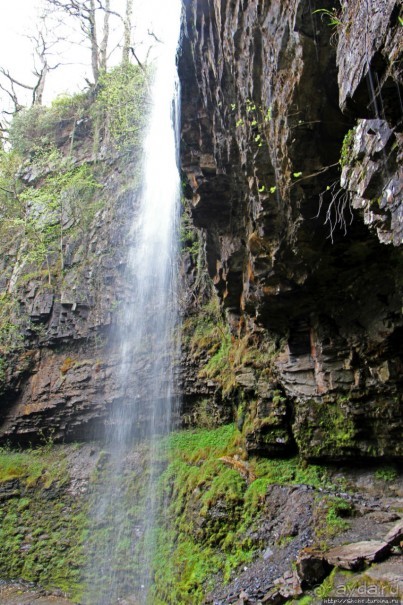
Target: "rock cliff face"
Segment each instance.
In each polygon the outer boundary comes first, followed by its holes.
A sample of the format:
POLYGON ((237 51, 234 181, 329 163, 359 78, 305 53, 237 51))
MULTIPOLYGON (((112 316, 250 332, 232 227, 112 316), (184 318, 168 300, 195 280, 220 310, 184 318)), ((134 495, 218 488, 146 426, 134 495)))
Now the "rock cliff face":
POLYGON ((270 367, 271 381, 287 395, 282 413, 270 395, 262 396, 253 364, 248 370, 251 377, 244 395, 250 406, 244 430, 248 449, 270 453, 289 452, 294 439, 304 458, 401 457, 401 361, 402 323, 400 305, 402 182, 402 117, 401 52, 402 47, 401 6, 396 1, 323 2, 235 0, 186 0, 180 71, 182 83, 182 161, 193 220, 204 238, 208 270, 223 303, 233 334, 253 333, 276 342, 276 353, 270 367), (291 441, 275 434, 279 429, 292 435, 291 441))
MULTIPOLYGON (((57 228, 63 234, 62 255, 54 247, 48 254, 48 272, 45 261, 39 267, 33 256, 26 258, 26 236, 18 234, 7 249, 4 241, 0 243, 0 442, 34 444, 50 437, 57 442, 62 441, 89 440, 101 438, 111 410, 124 396, 134 402, 141 401, 142 418, 147 419, 148 403, 144 396, 149 368, 152 362, 147 352, 133 360, 125 388, 121 380, 119 332, 125 330, 124 309, 133 295, 125 274, 131 223, 137 211, 139 192, 140 153, 138 147, 132 146, 128 152, 112 145, 103 131, 95 154, 94 125, 88 117, 77 124, 75 119, 59 120, 47 127, 46 135, 52 146, 52 155, 48 157, 46 145, 42 151, 46 159, 28 150, 17 172, 18 185, 33 198, 46 187, 46 178, 55 172, 54 159, 55 153, 62 168, 67 162, 76 170, 87 169, 96 183, 93 199, 80 202, 88 207, 82 216, 78 211, 80 203, 65 204, 60 222, 56 221, 57 228), (142 376, 141 385, 136 378, 142 376)), ((214 397, 216 387, 197 378, 198 365, 186 357, 178 361, 177 372, 185 409, 190 406, 193 398, 214 397)), ((91 107, 85 106, 86 116, 91 112, 91 107)))
MULTIPOLYGON (((237 346, 229 387, 216 374, 203 370, 219 344, 197 353, 184 341, 182 361, 178 364, 178 392, 183 400, 182 419, 185 424, 199 423, 202 410, 212 423, 237 418, 248 451, 276 456, 298 451, 307 459, 330 459, 401 456, 401 382, 402 325, 401 312, 402 166, 401 9, 396 1, 367 0, 354 3, 286 1, 186 0, 179 67, 182 86, 182 167, 187 179, 188 218, 197 232, 198 258, 184 251, 182 266, 184 313, 197 316, 200 311, 192 293, 198 291, 198 303, 206 298, 202 256, 225 311, 225 319, 232 333, 222 350, 229 359, 237 346), (252 346, 255 353, 242 356, 241 348, 252 346)), ((1 368, 0 439, 32 442, 48 430, 59 440, 86 439, 101 434, 108 411, 122 396, 117 365, 116 333, 121 327, 120 311, 131 296, 123 280, 129 222, 136 210, 137 156, 125 164, 104 145, 97 161, 103 189, 96 194, 102 206, 82 232, 65 238, 63 278, 47 284, 19 261, 21 242, 15 241, 2 261, 1 288, 17 300, 10 316, 23 336, 23 348, 17 347, 1 368)), ((74 155, 76 166, 94 165, 91 123, 86 119, 79 124, 61 121, 55 134, 55 145, 62 155, 74 155)), ((40 187, 43 174, 30 157, 19 173, 23 183, 40 187)), ((147 373, 147 357, 135 360, 133 371, 147 373)), ((67 231, 74 218, 67 209, 62 221, 67 231)))
MULTIPOLYGON (((398 0, 320 0, 184 0, 183 36, 179 64, 182 89, 182 166, 186 181, 181 236, 183 247, 181 262, 182 357, 175 368, 182 405, 179 423, 208 429, 174 434, 167 460, 157 457, 157 467, 165 469, 160 486, 164 512, 159 521, 155 593, 163 602, 226 603, 284 603, 307 592, 313 603, 324 596, 362 596, 369 586, 395 598, 401 586, 402 479, 394 465, 382 461, 402 457, 402 319, 401 315, 402 171, 402 9, 398 0), (325 462, 346 461, 344 465, 306 464, 304 460, 325 462), (359 575, 345 577, 340 570, 358 567, 359 575), (389 556, 361 573, 360 567, 389 556), (375 465, 353 464, 378 458, 375 465)), ((94 157, 93 127, 89 118, 60 121, 50 134, 58 152, 78 169, 88 167, 98 182, 92 203, 97 210, 81 223, 69 205, 61 213, 62 253, 54 252, 45 271, 24 262, 24 238, 14 238, 0 259, 0 444, 44 442, 44 447, 22 451, 4 447, 0 481, 1 532, 0 569, 2 577, 37 582, 46 588, 79 595, 90 492, 101 480, 109 457, 94 444, 52 446, 52 441, 92 440, 101 436, 110 410, 122 397, 140 401, 145 417, 148 409, 138 382, 129 379, 124 392, 119 377, 118 332, 125 329, 122 310, 132 296, 124 278, 130 222, 137 207, 139 153, 124 158, 101 137, 98 156, 94 157)), ((120 568, 134 561, 130 534, 139 545, 135 495, 144 493, 146 454, 144 446, 129 454, 123 480, 131 483, 120 568)), ((41 190, 51 167, 39 165, 30 149, 17 177, 33 194, 41 190)), ((30 586, 2 584, 0 591, 10 605, 24 598, 48 602, 30 586)), ((150 361, 145 353, 133 360, 130 376, 147 378, 150 361)))
MULTIPOLYGON (((8 298, 13 301, 9 309, 9 320, 16 328, 12 330, 8 356, 1 347, 3 361, 0 384, 0 410, 1 436, 7 440, 33 443, 42 437, 52 433, 56 439, 90 438, 97 434, 100 418, 119 395, 116 385, 116 361, 112 344, 107 356, 104 351, 106 342, 111 342, 116 326, 117 311, 125 295, 122 278, 124 272, 127 226, 136 204, 136 180, 126 178, 117 152, 105 147, 95 158, 92 121, 87 118, 76 123, 74 119, 65 120, 48 127, 47 139, 53 144, 53 155, 45 162, 32 151, 19 169, 17 177, 32 197, 46 185, 46 178, 55 169, 52 158, 57 155, 60 166, 69 161, 74 170, 84 169, 93 174, 97 184, 94 199, 81 201, 88 206, 79 214, 79 205, 65 202, 59 228, 63 236, 63 254, 62 261, 53 250, 48 253, 49 276, 37 268, 33 258, 24 256, 26 242, 24 237, 17 237, 2 258, 2 304, 8 298)), ((134 172, 136 157, 125 166, 129 175, 134 172)), ((45 145, 42 152, 47 159, 45 145)))
MULTIPOLYGON (((78 171, 94 182, 90 199, 86 199, 80 189, 72 201, 57 189, 57 197, 64 203, 60 221, 54 222, 62 236, 61 252, 55 245, 47 251, 47 263, 38 264, 34 255, 27 256, 27 237, 19 233, 6 251, 2 242, 0 294, 0 440, 22 443, 34 443, 50 435, 57 441, 86 440, 100 437, 110 410, 124 395, 120 379, 118 333, 125 329, 122 311, 131 298, 130 286, 124 278, 131 221, 136 212, 139 187, 139 151, 135 144, 128 150, 111 144, 103 130, 98 134, 100 141, 95 141, 93 120, 86 118, 78 122, 74 119, 62 120, 51 123, 48 116, 46 138, 52 151, 50 155, 46 146, 37 153, 34 143, 17 171, 18 186, 28 197, 28 205, 38 192, 45 191, 43 205, 47 202, 47 178, 56 172, 55 161, 62 175, 69 166, 68 177, 78 171)), ((132 377, 143 371, 145 384, 150 361, 146 354, 133 362, 132 377)), ((132 398, 142 399, 142 394, 129 378, 128 391, 132 398)), ((84 109, 86 115, 94 111, 89 98, 84 109)), ((44 111, 47 116, 51 109, 44 111)))

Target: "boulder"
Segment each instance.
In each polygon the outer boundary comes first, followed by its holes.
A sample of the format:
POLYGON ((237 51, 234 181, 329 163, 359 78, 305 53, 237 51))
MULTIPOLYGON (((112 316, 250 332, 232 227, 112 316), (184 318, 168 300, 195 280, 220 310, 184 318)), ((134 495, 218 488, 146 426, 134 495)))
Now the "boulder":
POLYGON ((309 547, 307 547, 300 552, 296 561, 297 573, 302 585, 309 586, 314 586, 321 582, 329 573, 331 569, 331 566, 325 558, 324 554, 317 550, 309 547))
POLYGON ((400 519, 385 536, 384 540, 388 545, 392 546, 399 545, 403 540, 403 519, 400 519))
POLYGON ((352 570, 362 568, 365 564, 383 560, 389 554, 391 547, 387 542, 381 541, 369 540, 335 547, 325 554, 325 559, 329 564, 343 569, 352 570))
POLYGON ((387 561, 383 562, 378 565, 374 565, 365 572, 365 577, 370 579, 374 583, 386 588, 392 596, 403 595, 403 556, 399 556, 391 558, 387 561))

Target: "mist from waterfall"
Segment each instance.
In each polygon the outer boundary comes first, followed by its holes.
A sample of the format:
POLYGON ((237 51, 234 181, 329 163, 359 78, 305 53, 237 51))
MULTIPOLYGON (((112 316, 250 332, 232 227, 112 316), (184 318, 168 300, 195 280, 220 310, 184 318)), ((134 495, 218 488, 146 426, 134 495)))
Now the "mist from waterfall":
POLYGON ((149 590, 152 583, 153 533, 158 508, 156 486, 158 475, 157 450, 162 437, 169 432, 174 401, 172 367, 176 352, 174 332, 177 325, 177 267, 180 182, 178 167, 179 89, 176 63, 176 55, 179 38, 181 7, 181 0, 152 0, 154 26, 158 36, 157 54, 151 94, 152 104, 143 150, 141 195, 137 202, 129 237, 130 243, 126 274, 127 291, 119 334, 120 363, 119 378, 121 393, 118 404, 113 406, 107 425, 105 444, 105 468, 101 469, 92 514, 92 528, 89 532, 89 550, 85 600, 85 605, 115 605, 124 595, 125 603, 147 603, 149 590), (138 474, 138 493, 129 493, 129 474, 138 474))

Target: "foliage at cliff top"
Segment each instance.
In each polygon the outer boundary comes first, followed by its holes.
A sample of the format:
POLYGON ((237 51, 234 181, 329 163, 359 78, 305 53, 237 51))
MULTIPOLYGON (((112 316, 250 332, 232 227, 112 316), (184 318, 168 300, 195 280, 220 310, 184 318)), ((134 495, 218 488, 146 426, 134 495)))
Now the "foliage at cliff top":
POLYGON ((147 114, 149 75, 147 71, 129 63, 124 63, 107 72, 101 74, 96 89, 72 95, 61 96, 54 100, 50 107, 46 107, 37 105, 16 114, 10 128, 10 142, 12 149, 23 155, 31 155, 50 146, 59 146, 67 140, 73 153, 77 132, 83 129, 87 138, 92 139, 94 144, 107 145, 121 149, 132 148, 140 143, 142 130, 144 127, 147 114))
POLYGON ((97 94, 92 109, 92 116, 97 128, 102 124, 103 144, 111 144, 122 151, 129 151, 140 144, 147 117, 149 105, 149 76, 151 76, 151 69, 149 75, 137 66, 125 63, 101 75, 99 82, 97 94))

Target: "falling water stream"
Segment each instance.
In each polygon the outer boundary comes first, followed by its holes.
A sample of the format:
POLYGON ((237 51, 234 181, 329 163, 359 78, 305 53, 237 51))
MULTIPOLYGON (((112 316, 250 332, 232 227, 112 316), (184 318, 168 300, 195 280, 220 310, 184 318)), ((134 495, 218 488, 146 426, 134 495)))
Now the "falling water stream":
POLYGON ((176 352, 174 333, 177 322, 176 269, 180 179, 178 169, 179 86, 176 65, 176 53, 179 39, 181 0, 153 0, 154 19, 159 41, 151 95, 152 105, 143 151, 143 169, 141 191, 129 236, 130 246, 127 264, 126 279, 130 299, 125 305, 121 332, 119 337, 120 359, 119 379, 121 395, 109 418, 106 437, 107 467, 98 486, 93 512, 92 529, 89 534, 87 585, 84 602, 88 605, 113 605, 120 602, 141 604, 150 602, 148 594, 152 583, 153 533, 157 512, 156 484, 158 471, 155 463, 159 442, 170 431, 172 410, 174 405, 172 363, 176 352), (130 456, 137 473, 141 472, 138 493, 128 493, 127 466, 130 456))

